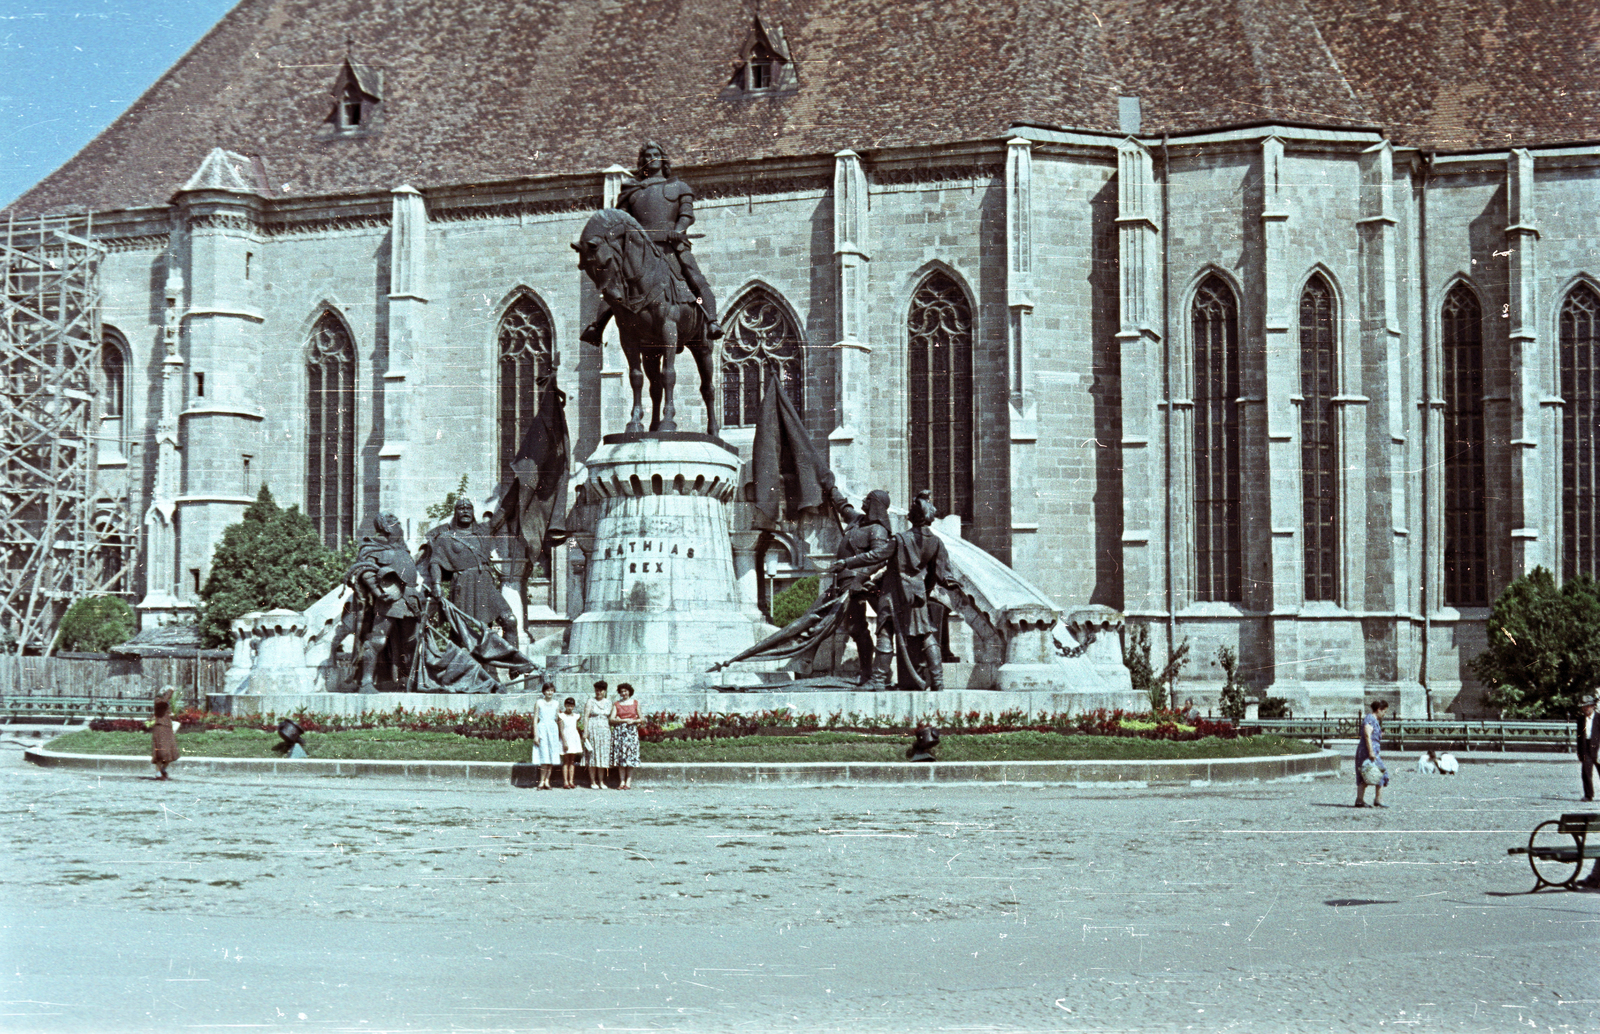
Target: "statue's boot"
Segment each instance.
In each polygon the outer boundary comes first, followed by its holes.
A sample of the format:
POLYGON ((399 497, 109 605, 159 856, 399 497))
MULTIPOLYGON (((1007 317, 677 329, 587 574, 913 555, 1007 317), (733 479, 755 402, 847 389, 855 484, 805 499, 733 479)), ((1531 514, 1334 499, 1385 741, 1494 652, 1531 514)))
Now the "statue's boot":
POLYGON ((702 301, 700 307, 706 320, 705 336, 708 341, 717 339, 724 336, 725 332, 718 319, 714 307, 702 301))
POLYGON ((362 646, 361 665, 361 677, 357 693, 366 694, 376 693, 375 676, 375 671, 381 644, 370 641, 362 646))
POLYGON ((870 637, 864 637, 864 641, 860 640, 856 641, 858 664, 858 674, 857 687, 863 689, 867 688, 873 680, 873 664, 875 653, 870 637))
POLYGON ((871 678, 861 686, 862 691, 874 692, 887 690, 890 685, 893 661, 893 653, 886 651, 875 651, 873 657, 871 678))
POLYGON ((927 690, 932 691, 940 691, 944 690, 943 662, 940 646, 939 637, 936 632, 925 637, 923 641, 925 656, 927 660, 927 690))

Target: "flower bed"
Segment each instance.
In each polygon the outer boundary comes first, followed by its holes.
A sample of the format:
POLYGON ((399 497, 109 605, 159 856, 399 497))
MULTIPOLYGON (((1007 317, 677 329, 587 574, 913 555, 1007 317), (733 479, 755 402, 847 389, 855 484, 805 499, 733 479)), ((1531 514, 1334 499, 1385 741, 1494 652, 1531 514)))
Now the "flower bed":
MULTIPOLYGON (((221 715, 188 707, 174 714, 182 732, 246 729, 274 731, 284 718, 291 719, 307 733, 369 729, 400 729, 423 732, 446 732, 486 740, 523 740, 533 738, 533 715, 517 712, 435 709, 418 712, 396 708, 391 711, 368 711, 355 715, 324 714, 301 709, 282 714, 221 715)), ((1199 718, 1189 723, 1176 711, 1136 712, 1100 709, 1079 714, 1011 709, 995 713, 973 710, 962 712, 931 711, 920 717, 947 735, 1028 731, 1180 741, 1195 740, 1210 736, 1228 740, 1243 734, 1230 721, 1199 718)), ((685 717, 666 711, 647 714, 639 729, 642 741, 734 738, 757 735, 795 735, 819 730, 907 735, 914 730, 904 719, 837 711, 827 716, 779 707, 751 714, 695 712, 685 717)), ((90 721, 91 731, 145 732, 150 726, 142 719, 114 718, 90 721)))

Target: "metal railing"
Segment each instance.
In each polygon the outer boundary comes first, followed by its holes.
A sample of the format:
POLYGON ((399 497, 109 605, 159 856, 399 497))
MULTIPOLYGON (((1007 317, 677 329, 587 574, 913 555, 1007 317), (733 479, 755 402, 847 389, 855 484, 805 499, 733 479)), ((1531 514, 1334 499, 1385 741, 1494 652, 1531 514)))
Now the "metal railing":
MULTIPOLYGON (((1479 750, 1575 752, 1574 725, 1571 721, 1458 720, 1435 720, 1388 718, 1382 722, 1383 747, 1396 750, 1479 750)), ((1319 718, 1261 719, 1240 722, 1240 728, 1292 737, 1326 746, 1329 740, 1354 740, 1359 738, 1361 718, 1354 716, 1319 718)))
POLYGON ((99 698, 82 696, 49 694, 2 694, 0 698, 0 715, 79 716, 91 718, 108 717, 150 717, 152 705, 150 700, 139 698, 99 698))

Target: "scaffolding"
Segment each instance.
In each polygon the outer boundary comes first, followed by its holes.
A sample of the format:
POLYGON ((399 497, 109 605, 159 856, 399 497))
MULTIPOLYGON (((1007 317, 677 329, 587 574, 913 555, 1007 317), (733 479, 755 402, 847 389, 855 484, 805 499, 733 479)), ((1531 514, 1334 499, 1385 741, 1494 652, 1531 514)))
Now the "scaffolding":
POLYGON ((103 401, 98 266, 104 250, 92 241, 92 216, 66 216, 8 221, 0 248, 0 430, 0 580, 0 636, 15 641, 15 648, 48 650, 60 617, 73 600, 97 592, 129 594, 134 554, 127 499, 102 492, 98 483, 98 447, 103 401))

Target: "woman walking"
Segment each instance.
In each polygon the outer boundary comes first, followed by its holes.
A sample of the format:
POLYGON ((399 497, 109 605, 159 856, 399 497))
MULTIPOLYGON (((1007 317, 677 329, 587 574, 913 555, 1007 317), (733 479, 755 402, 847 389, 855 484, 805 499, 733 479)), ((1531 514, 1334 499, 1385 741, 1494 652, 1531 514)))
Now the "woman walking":
POLYGON ((540 765, 540 779, 537 789, 550 789, 549 780, 552 767, 560 762, 561 740, 557 717, 559 708, 554 698, 554 685, 547 682, 542 685, 542 698, 535 703, 534 759, 540 765))
POLYGON ((588 701, 584 713, 583 723, 584 745, 591 788, 605 788, 610 760, 612 738, 610 721, 613 711, 613 703, 607 697, 607 682, 597 680, 594 684, 594 699, 588 701))
POLYGON ((612 747, 611 764, 619 769, 620 790, 631 789, 631 772, 639 764, 640 754, 638 727, 642 720, 637 702, 633 698, 633 686, 623 683, 618 685, 619 697, 611 719, 612 731, 612 747))
POLYGON ((1374 787, 1373 807, 1388 807, 1382 803, 1382 790, 1389 782, 1387 770, 1381 758, 1381 718, 1389 706, 1384 700, 1374 700, 1370 706, 1371 713, 1363 718, 1355 759, 1357 787, 1357 796, 1354 807, 1366 807, 1365 796, 1367 784, 1374 787))
POLYGON ((556 716, 559 728, 563 786, 566 790, 575 788, 575 773, 577 762, 583 751, 583 743, 579 727, 580 716, 576 712, 574 698, 569 697, 564 699, 562 711, 556 716))
POLYGON ((170 702, 174 692, 173 687, 168 687, 163 695, 156 698, 153 705, 154 719, 151 725, 152 744, 151 763, 158 768, 158 780, 168 780, 167 767, 182 756, 174 736, 182 724, 175 722, 170 713, 170 702))

